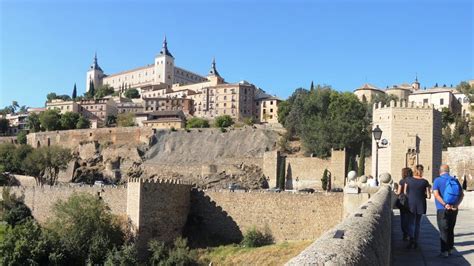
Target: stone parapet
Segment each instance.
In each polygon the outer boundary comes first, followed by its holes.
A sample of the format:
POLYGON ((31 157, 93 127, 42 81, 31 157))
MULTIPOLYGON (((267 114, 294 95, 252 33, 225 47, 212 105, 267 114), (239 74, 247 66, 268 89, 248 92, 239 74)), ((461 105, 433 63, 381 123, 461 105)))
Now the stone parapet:
POLYGON ((318 239, 300 254, 289 261, 286 265, 390 265, 391 259, 391 234, 392 212, 391 204, 392 194, 390 186, 382 186, 376 194, 352 214, 337 225, 325 233, 318 239), (343 231, 342 237, 335 237, 337 229, 343 231))

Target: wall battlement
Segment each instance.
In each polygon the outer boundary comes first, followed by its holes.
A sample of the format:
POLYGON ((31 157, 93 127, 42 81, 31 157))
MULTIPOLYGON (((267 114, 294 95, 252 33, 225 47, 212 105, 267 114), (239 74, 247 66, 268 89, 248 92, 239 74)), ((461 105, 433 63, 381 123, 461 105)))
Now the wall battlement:
POLYGON ((381 102, 380 102, 373 104, 373 109, 395 108, 397 108, 402 109, 400 108, 407 109, 413 108, 416 109, 431 109, 435 110, 434 105, 432 104, 418 104, 414 102, 408 102, 404 100, 402 100, 396 101, 392 100, 388 103, 390 104, 385 105, 381 102))

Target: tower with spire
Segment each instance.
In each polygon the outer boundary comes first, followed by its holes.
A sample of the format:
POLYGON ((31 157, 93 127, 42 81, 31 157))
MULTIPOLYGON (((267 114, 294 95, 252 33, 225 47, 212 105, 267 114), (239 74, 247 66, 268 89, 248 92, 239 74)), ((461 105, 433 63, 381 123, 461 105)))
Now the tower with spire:
POLYGON ((90 84, 93 83, 95 88, 102 85, 102 81, 104 77, 105 76, 103 71, 98 64, 97 53, 95 53, 92 64, 87 72, 86 83, 86 92, 88 92, 90 88, 90 84))
POLYGON ((216 84, 219 84, 224 83, 224 79, 222 78, 217 70, 216 65, 215 58, 213 58, 211 65, 211 67, 208 76, 207 75, 208 80, 213 81, 215 81, 216 84))
POLYGON ((415 81, 411 84, 414 91, 415 91, 419 90, 421 86, 420 85, 420 81, 419 83, 417 75, 416 73, 415 81))
POLYGON ((167 40, 165 35, 163 42, 162 48, 159 54, 155 58, 155 70, 154 83, 156 84, 161 83, 165 83, 171 86, 174 82, 174 58, 170 52, 167 46, 167 40))

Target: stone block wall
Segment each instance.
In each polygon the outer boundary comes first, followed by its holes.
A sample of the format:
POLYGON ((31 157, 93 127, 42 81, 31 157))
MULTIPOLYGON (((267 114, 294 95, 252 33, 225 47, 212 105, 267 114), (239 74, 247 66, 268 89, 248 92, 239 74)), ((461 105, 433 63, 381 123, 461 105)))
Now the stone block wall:
POLYGON ((81 143, 86 142, 92 142, 96 141, 100 144, 114 144, 118 145, 127 144, 134 145, 149 144, 150 138, 153 134, 153 130, 145 127, 119 127, 115 128, 86 129, 74 130, 70 130, 43 132, 31 133, 27 135, 27 143, 36 148, 41 146, 58 145, 63 147, 72 149, 76 147, 81 143))
POLYGON ((468 146, 466 147, 448 147, 447 151, 443 151, 443 163, 450 165, 451 174, 456 176, 460 178, 466 175, 470 175, 474 177, 474 146, 468 146))
MULTIPOLYGON (((308 187, 321 189, 322 185, 321 179, 326 168, 330 171, 332 180, 332 187, 343 187, 346 174, 347 162, 347 155, 345 150, 332 150, 331 157, 327 159, 323 159, 315 157, 286 157, 286 165, 285 169, 286 173, 286 189, 299 189, 308 187)), ((279 152, 274 151, 264 153, 263 164, 263 173, 269 180, 270 187, 275 187, 278 169, 277 170, 279 152)))
MULTIPOLYGON (((377 124, 383 132, 382 139, 388 139, 388 144, 385 148, 379 149, 378 174, 386 172, 392 173, 394 181, 398 182, 400 178, 401 169, 405 167, 412 167, 418 164, 424 164, 424 177, 431 182, 436 175, 441 162, 442 145, 441 136, 441 113, 431 106, 417 106, 412 103, 408 104, 405 101, 397 102, 392 101, 387 107, 380 104, 375 104, 373 111, 373 122, 374 128, 377 124), (413 159, 408 153, 412 150, 417 151, 413 159)), ((376 144, 374 140, 372 143, 372 175, 375 176, 375 164, 376 144)))
POLYGON ((41 187, 37 186, 25 187, 11 187, 11 192, 16 194, 18 196, 23 196, 25 204, 30 208, 35 219, 42 223, 46 222, 53 214, 52 212, 54 204, 59 200, 65 201, 72 195, 75 193, 87 193, 93 195, 100 196, 110 208, 112 212, 118 215, 126 215, 127 207, 126 187, 122 186, 118 187, 101 187, 81 186, 74 187, 66 185, 64 186, 45 186, 41 187))
POLYGON ((310 194, 296 193, 246 192, 214 191, 203 191, 193 190, 191 200, 191 210, 186 231, 188 236, 193 244, 199 246, 236 242, 241 241, 243 234, 252 227, 262 230, 268 228, 277 242, 289 240, 302 240, 315 239, 321 234, 335 225, 341 220, 343 193, 318 193, 310 194))
POLYGON ((128 184, 128 189, 127 196, 128 200, 127 211, 134 228, 137 235, 137 248, 142 251, 147 249, 148 240, 155 239, 166 242, 171 242, 177 237, 181 235, 187 219, 190 207, 190 197, 191 185, 187 184, 181 184, 180 181, 170 180, 162 180, 152 181, 154 180, 131 179, 128 184))
POLYGON ((301 253, 289 261, 286 265, 391 265, 391 234, 392 212, 391 204, 392 198, 391 188, 388 186, 382 186, 368 201, 363 204, 366 208, 360 207, 356 212, 362 216, 351 215, 325 233, 301 253), (344 231, 343 238, 334 238, 336 230, 340 230, 344 231))

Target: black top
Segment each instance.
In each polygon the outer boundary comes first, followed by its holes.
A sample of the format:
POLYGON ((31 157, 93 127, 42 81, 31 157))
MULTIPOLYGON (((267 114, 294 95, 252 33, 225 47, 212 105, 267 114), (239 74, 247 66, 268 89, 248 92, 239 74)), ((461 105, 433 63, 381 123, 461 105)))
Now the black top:
POLYGON ((428 181, 424 179, 419 179, 412 177, 408 177, 405 182, 408 185, 407 190, 408 206, 411 213, 418 214, 426 214, 427 205, 426 204, 426 188, 431 187, 428 181))
POLYGON ((408 177, 406 178, 402 178, 399 182, 399 186, 402 188, 401 193, 402 194, 404 194, 404 188, 403 190, 405 183, 406 185, 406 180, 408 177))

